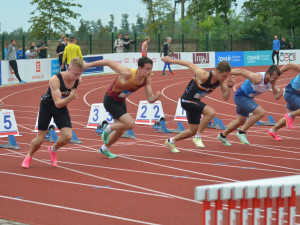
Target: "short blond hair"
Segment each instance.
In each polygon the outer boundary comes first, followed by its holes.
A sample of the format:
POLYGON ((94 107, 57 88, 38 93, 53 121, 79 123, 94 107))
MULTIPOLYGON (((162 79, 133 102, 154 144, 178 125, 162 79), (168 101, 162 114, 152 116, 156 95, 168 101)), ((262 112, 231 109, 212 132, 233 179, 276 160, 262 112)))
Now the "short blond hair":
POLYGON ((81 70, 82 72, 84 69, 84 64, 82 60, 78 58, 76 58, 72 59, 72 61, 70 62, 70 66, 74 67, 72 66, 76 67, 76 68, 81 70))
POLYGON ((148 35, 145 39, 145 40, 149 40, 150 38, 148 35))

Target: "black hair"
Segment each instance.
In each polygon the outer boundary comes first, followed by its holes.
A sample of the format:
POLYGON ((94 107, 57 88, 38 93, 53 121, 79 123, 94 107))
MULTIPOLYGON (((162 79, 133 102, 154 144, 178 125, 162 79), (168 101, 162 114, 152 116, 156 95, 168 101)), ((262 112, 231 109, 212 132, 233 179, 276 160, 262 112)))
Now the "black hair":
POLYGON ((266 72, 267 73, 269 73, 271 77, 272 75, 273 77, 274 73, 275 71, 278 75, 279 77, 281 74, 279 67, 276 65, 271 65, 266 72))
POLYGON ((141 57, 143 58, 139 58, 138 61, 138 67, 139 67, 143 68, 145 64, 149 64, 153 65, 153 62, 150 58, 146 57, 141 57))

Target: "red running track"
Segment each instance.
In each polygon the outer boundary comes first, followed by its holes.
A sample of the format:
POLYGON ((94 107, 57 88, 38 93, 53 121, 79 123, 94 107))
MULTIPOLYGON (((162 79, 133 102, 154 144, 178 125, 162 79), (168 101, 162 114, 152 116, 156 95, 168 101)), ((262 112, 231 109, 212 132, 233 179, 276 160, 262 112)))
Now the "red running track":
MULTIPOLYGON (((21 136, 15 137, 22 150, 0 149, 0 218, 13 219, 24 223, 48 225, 77 224, 149 224, 186 225, 201 224, 201 203, 194 201, 194 186, 293 175, 300 173, 299 124, 296 120, 294 132, 284 127, 279 133, 284 141, 276 142, 267 135, 268 126, 253 126, 247 133, 251 146, 240 144, 235 134, 231 134, 228 138, 234 146, 225 147, 215 139, 220 130, 206 129, 203 138, 206 149, 197 149, 190 139, 176 143, 182 153, 172 154, 164 144, 165 139, 174 135, 156 134, 150 126, 138 125, 133 129, 137 139, 121 139, 109 150, 118 155, 118 159, 108 159, 97 152, 102 142, 93 129, 86 128, 91 104, 102 102, 105 91, 117 75, 83 77, 83 83, 79 88, 80 98, 68 105, 74 129, 83 145, 69 144, 58 151, 58 167, 52 168, 49 163, 48 142, 44 142, 40 150, 36 153, 29 169, 21 169, 21 163, 28 150, 30 142, 36 134, 32 132, 35 124, 41 95, 47 90, 48 82, 31 83, 0 88, 0 96, 7 109, 13 109, 21 136)), ((181 70, 174 76, 160 76, 161 72, 156 72, 152 79, 153 91, 162 90, 163 95, 161 99, 168 126, 175 129, 176 124, 173 120, 178 99, 189 81, 193 76, 189 70, 181 70)), ((215 108, 218 117, 222 119, 226 126, 235 117, 235 108, 232 95, 226 103, 221 98, 220 88, 205 98, 204 102, 215 108)), ((256 100, 277 122, 286 111, 284 99, 274 100, 270 92, 257 97, 256 100)), ((128 112, 135 118, 139 101, 145 99, 144 90, 142 89, 130 97, 127 102, 128 112)), ((281 76, 279 86, 284 88, 296 73, 291 72, 281 76)), ((265 71, 266 67, 251 67, 251 71, 265 71)), ((235 90, 244 79, 237 76, 235 90)), ((297 210, 297 222, 300 223, 300 206, 297 210)), ((7 138, 0 138, 0 144, 7 142, 7 138)))

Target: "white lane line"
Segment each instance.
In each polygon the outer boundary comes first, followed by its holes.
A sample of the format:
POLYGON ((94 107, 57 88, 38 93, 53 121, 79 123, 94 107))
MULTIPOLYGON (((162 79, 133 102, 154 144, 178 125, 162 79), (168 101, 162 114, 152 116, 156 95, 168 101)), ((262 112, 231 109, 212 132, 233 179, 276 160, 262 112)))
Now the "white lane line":
POLYGON ((101 186, 95 184, 95 185, 83 183, 74 182, 62 180, 55 179, 42 177, 27 175, 15 173, 3 171, 0 171, 0 173, 10 175, 19 176, 29 178, 44 180, 49 181, 62 183, 78 185, 82 186, 93 187, 101 187, 101 189, 113 190, 115 191, 128 192, 136 194, 148 195, 157 197, 170 198, 172 197, 170 197, 165 195, 161 195, 144 192, 134 191, 126 189, 114 188, 113 187, 101 186))
POLYGON ((115 216, 107 214, 100 213, 89 211, 73 208, 57 205, 45 203, 34 201, 22 199, 19 199, 12 197, 0 195, 0 198, 16 201, 33 204, 37 205, 41 205, 43 206, 56 208, 66 210, 82 213, 88 214, 105 217, 132 222, 140 224, 154 225, 158 225, 157 224, 149 222, 142 221, 123 217, 115 216))

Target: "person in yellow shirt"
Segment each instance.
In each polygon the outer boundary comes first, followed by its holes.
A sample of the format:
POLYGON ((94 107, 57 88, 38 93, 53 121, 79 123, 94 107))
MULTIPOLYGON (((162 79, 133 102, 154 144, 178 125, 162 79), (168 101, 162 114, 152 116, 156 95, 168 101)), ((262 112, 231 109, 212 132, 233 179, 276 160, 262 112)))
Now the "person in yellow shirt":
POLYGON ((77 45, 76 44, 77 41, 75 37, 71 37, 70 40, 70 44, 66 46, 64 52, 62 61, 62 65, 61 67, 63 71, 64 67, 64 64, 67 58, 67 70, 69 67, 69 65, 73 58, 74 59, 79 57, 83 62, 83 59, 80 47, 77 45))

